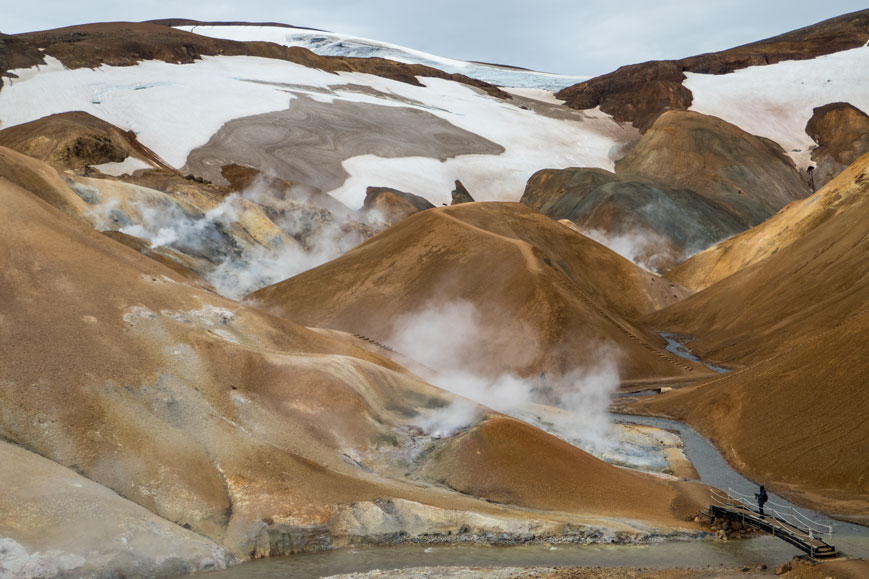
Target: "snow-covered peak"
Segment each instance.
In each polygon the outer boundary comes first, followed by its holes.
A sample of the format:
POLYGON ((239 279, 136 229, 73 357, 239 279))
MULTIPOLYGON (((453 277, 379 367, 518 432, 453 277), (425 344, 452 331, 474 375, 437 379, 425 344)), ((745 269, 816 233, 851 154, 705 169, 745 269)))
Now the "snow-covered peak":
POLYGON ((319 55, 332 56, 370 58, 377 57, 405 63, 426 65, 450 73, 458 73, 496 85, 505 87, 545 89, 553 92, 587 79, 588 77, 553 74, 471 62, 447 58, 397 45, 350 35, 299 28, 253 25, 199 25, 195 26, 180 26, 176 28, 204 36, 240 41, 265 41, 287 46, 296 46, 306 48, 319 55))

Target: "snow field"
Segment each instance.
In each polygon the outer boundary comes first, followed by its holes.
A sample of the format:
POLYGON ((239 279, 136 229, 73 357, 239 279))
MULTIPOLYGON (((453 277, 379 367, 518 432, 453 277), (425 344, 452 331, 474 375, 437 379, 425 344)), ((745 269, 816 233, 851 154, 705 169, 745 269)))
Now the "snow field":
POLYGON ((345 34, 295 28, 251 25, 221 26, 181 26, 176 28, 209 37, 240 41, 265 41, 288 46, 296 46, 306 48, 320 55, 369 58, 378 57, 405 63, 426 65, 451 73, 459 73, 500 86, 544 89, 555 91, 590 78, 586 76, 563 75, 489 65, 443 57, 398 45, 345 34))
POLYGON ((633 132, 607 118, 590 118, 584 122, 549 118, 487 95, 466 85, 441 79, 421 78, 426 86, 418 87, 368 74, 352 73, 333 74, 284 61, 247 56, 219 56, 181 65, 149 60, 133 67, 66 70, 55 58, 41 68, 15 71, 21 78, 5 82, 0 95, 0 126, 7 127, 65 111, 84 110, 123 129, 135 131, 141 141, 171 165, 180 168, 193 148, 203 145, 225 123, 233 119, 286 109, 297 92, 323 100, 335 99, 391 106, 411 106, 427 111, 505 147, 503 155, 467 155, 442 162, 432 159, 380 159, 367 154, 347 160, 344 165, 352 177, 333 193, 351 207, 361 207, 367 185, 391 186, 429 197, 434 202, 448 202, 453 180, 461 178, 479 200, 518 200, 530 175, 539 169, 590 166, 612 170, 611 148, 633 137, 633 132), (370 94, 342 87, 353 83, 376 91, 370 94))
POLYGON ((805 132, 805 128, 813 113, 813 108, 836 102, 847 102, 869 114, 869 47, 858 48, 802 61, 785 61, 770 65, 745 68, 726 75, 712 75, 688 73, 684 85, 692 91, 694 98, 691 110, 719 117, 755 135, 766 137, 779 143, 801 169, 811 165, 810 151, 816 145, 805 132))

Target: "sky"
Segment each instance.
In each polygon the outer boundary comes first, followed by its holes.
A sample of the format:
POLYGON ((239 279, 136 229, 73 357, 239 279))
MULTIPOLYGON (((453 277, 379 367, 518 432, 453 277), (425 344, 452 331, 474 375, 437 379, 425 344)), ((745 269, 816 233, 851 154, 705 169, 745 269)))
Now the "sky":
POLYGON ((0 31, 9 34, 98 21, 131 20, 135 21, 172 17, 213 20, 274 21, 350 34, 397 44, 447 57, 520 66, 542 71, 578 75, 606 74, 622 65, 650 60, 679 58, 724 49, 780 34, 838 15, 866 8, 865 0, 631 0, 441 0, 434 2, 415 2, 411 0, 125 0, 89 0, 80 3, 67 0, 0 0, 0 31))

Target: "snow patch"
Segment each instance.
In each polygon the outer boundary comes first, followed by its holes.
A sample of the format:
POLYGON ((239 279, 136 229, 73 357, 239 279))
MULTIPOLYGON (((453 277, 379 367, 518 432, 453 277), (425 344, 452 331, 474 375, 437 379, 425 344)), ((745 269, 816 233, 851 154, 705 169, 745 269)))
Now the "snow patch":
POLYGON ((791 156, 799 169, 811 165, 810 153, 815 144, 805 132, 805 128, 813 113, 813 108, 836 102, 847 102, 864 111, 869 111, 869 47, 862 47, 815 58, 810 60, 785 61, 770 65, 749 67, 724 75, 710 75, 686 72, 684 84, 694 95, 691 110, 721 118, 753 134, 774 140, 791 156))
POLYGON ((116 176, 120 176, 126 174, 132 175, 135 171, 143 169, 149 169, 153 168, 151 164, 133 156, 129 156, 123 162, 111 162, 93 166, 94 168, 107 175, 116 176))

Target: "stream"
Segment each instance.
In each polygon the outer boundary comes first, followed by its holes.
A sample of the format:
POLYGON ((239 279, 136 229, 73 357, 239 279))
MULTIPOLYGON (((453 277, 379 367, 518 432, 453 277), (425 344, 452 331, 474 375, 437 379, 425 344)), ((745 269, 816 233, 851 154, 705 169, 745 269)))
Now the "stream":
MULTIPOLYGON (((241 579, 312 578, 345 573, 429 566, 510 567, 563 566, 647 567, 652 568, 760 565, 765 564, 771 569, 803 552, 774 537, 762 535, 748 539, 724 541, 669 541, 640 545, 528 545, 524 546, 450 545, 405 545, 331 550, 249 562, 228 569, 199 574, 210 579, 241 579)), ((683 451, 694 467, 703 483, 725 490, 731 488, 750 495, 757 489, 757 484, 745 478, 731 468, 711 443, 685 424, 665 419, 624 415, 611 415, 613 422, 625 424, 640 424, 678 433, 684 443, 683 451)), ((795 507, 815 521, 834 526, 833 542, 841 552, 851 556, 869 557, 869 528, 831 519, 808 509, 795 507)), ((791 505, 788 501, 770 493, 770 500, 791 505)))
MULTIPOLYGON (((710 442, 686 424, 676 421, 659 418, 623 415, 613 415, 613 422, 640 424, 659 428, 677 433, 683 441, 683 451, 699 475, 701 482, 725 491, 730 488, 752 497, 759 485, 744 477, 732 468, 710 442)), ((869 527, 854 524, 832 519, 818 512, 794 504, 779 496, 769 492, 770 500, 796 509, 814 521, 833 527, 833 543, 839 551, 853 557, 869 557, 869 527)))
MULTIPOLYGON (((491 567, 570 566, 639 567, 652 568, 765 565, 771 569, 804 552, 768 534, 751 538, 726 541, 668 541, 639 545, 527 545, 523 546, 453 545, 409 545, 338 549, 248 562, 228 569, 198 574, 209 579, 274 579, 288 577, 306 579, 346 573, 434 566, 491 567)), ((730 488, 752 497, 759 485, 747 479, 733 469, 710 442, 684 423, 660 418, 613 414, 609 417, 614 423, 644 425, 675 433, 681 438, 683 452, 699 475, 701 482, 726 492, 730 488)), ((793 507, 812 520, 833 527, 833 543, 841 553, 854 557, 869 557, 869 528, 832 519, 812 510, 794 505, 776 494, 769 493, 769 500, 793 507)), ((668 343, 667 350, 681 357, 702 363, 716 372, 725 373, 730 370, 709 364, 699 359, 678 338, 683 336, 660 331, 668 343)), ((546 430, 553 430, 555 424, 536 424, 546 430)), ((530 415, 522 418, 532 423, 540 423, 530 415)))
POLYGON ((709 369, 723 374, 731 371, 728 369, 711 364, 697 357, 679 338, 693 340, 693 336, 660 331, 659 335, 664 338, 667 342, 666 350, 678 356, 691 361, 703 364, 709 369))

